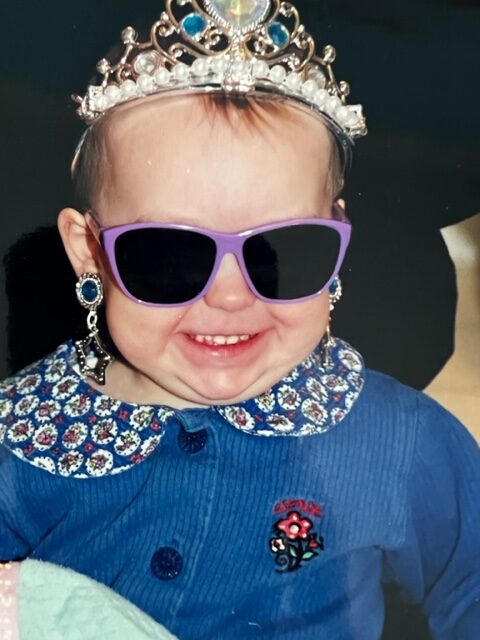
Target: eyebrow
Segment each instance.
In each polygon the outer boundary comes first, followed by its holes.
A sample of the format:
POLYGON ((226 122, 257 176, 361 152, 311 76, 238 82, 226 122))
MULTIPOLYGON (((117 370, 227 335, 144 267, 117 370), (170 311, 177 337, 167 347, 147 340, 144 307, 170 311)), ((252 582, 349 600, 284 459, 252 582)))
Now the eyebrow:
POLYGON ((101 217, 98 211, 90 209, 86 211, 91 214, 95 222, 102 231, 108 228, 125 225, 144 224, 162 224, 171 225, 190 226, 194 227, 198 226, 198 221, 193 220, 190 218, 183 218, 178 214, 170 214, 166 211, 158 210, 155 215, 160 216, 165 219, 158 219, 152 214, 141 214, 134 217, 128 216, 128 219, 123 221, 113 221, 107 225, 101 222, 101 217))

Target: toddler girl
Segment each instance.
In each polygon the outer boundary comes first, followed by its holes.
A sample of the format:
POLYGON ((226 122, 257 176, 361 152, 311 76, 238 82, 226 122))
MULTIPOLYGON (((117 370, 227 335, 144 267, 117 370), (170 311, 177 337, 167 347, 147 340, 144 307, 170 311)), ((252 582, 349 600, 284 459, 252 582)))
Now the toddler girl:
POLYGON ((480 622, 478 446, 452 416, 425 396, 367 368, 354 348, 329 334, 330 311, 342 293, 338 274, 352 232, 338 196, 353 139, 367 132, 360 106, 347 106, 348 84, 334 80, 332 46, 318 53, 292 5, 276 1, 234 2, 169 2, 145 43, 128 27, 122 35, 125 48, 117 62, 99 61, 100 84, 90 87, 78 110, 89 124, 73 166, 80 210, 66 209, 59 216, 59 231, 78 280, 77 297, 88 312, 86 339, 62 344, 54 353, 4 382, 0 388, 0 410, 3 445, 0 451, 0 558, 5 561, 39 558, 77 571, 109 586, 182 638, 380 638, 384 622, 383 585, 398 585, 407 601, 422 605, 435 639, 476 639, 480 622), (97 330, 97 309, 102 302, 115 353, 108 352, 97 330))

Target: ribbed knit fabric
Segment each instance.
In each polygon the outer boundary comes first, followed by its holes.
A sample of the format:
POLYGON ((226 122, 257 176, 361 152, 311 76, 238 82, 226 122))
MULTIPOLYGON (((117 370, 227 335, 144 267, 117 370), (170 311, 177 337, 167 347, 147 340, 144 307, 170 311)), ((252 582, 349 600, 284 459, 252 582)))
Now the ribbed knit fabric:
POLYGON ((435 640, 477 640, 480 627, 480 472, 478 447, 466 430, 449 414, 431 400, 378 373, 367 371, 364 388, 349 414, 329 432, 300 437, 256 437, 232 427, 213 409, 180 410, 167 424, 160 445, 145 461, 117 475, 84 479, 54 475, 21 460, 5 447, 0 447, 0 558, 4 560, 29 557, 51 561, 85 574, 114 588, 183 640, 271 638, 287 639, 376 640, 381 636, 384 613, 382 582, 397 582, 411 601, 423 603, 435 640), (315 534, 325 547, 287 572, 271 546, 291 543, 278 532, 285 527, 294 512, 302 522, 296 529, 315 534), (167 580, 151 569, 151 557, 167 548, 176 550, 183 560, 177 576, 167 580), (180 446, 179 434, 207 430, 203 448, 191 453, 180 446))

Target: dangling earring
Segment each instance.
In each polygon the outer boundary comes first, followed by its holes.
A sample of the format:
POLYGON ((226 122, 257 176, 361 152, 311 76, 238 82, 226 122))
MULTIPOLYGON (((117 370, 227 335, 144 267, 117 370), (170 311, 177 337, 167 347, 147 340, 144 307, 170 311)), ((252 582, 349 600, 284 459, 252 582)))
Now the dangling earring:
POLYGON ((342 284, 339 276, 336 276, 332 282, 329 288, 329 295, 330 311, 333 311, 336 303, 341 299, 342 295, 342 284))
POLYGON ((103 286, 102 281, 98 274, 94 273, 84 273, 78 280, 76 284, 76 293, 79 303, 85 308, 89 310, 87 318, 87 326, 90 332, 85 339, 76 341, 75 346, 81 373, 92 378, 101 385, 105 385, 105 371, 109 364, 112 362, 113 358, 104 347, 99 336, 97 324, 98 320, 97 309, 103 300, 103 286))
MULTIPOLYGON (((325 333, 323 361, 325 369, 332 367, 331 351, 335 343, 335 341, 331 334, 330 324, 331 320, 330 315, 329 318, 325 333)), ((335 305, 342 297, 342 285, 339 276, 336 276, 329 287, 329 309, 331 313, 334 309, 335 305)))

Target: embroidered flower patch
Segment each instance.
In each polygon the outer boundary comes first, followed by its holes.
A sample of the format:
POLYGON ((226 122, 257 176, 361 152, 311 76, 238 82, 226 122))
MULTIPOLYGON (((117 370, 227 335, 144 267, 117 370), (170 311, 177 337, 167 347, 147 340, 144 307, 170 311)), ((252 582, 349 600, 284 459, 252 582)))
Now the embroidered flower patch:
POLYGON ((285 518, 283 518, 274 523, 272 530, 273 537, 271 537, 269 542, 271 551, 275 556, 275 561, 278 566, 276 571, 280 573, 290 572, 301 568, 302 563, 309 561, 318 556, 324 549, 324 539, 313 531, 313 523, 311 519, 303 515, 298 511, 290 511, 285 518))

